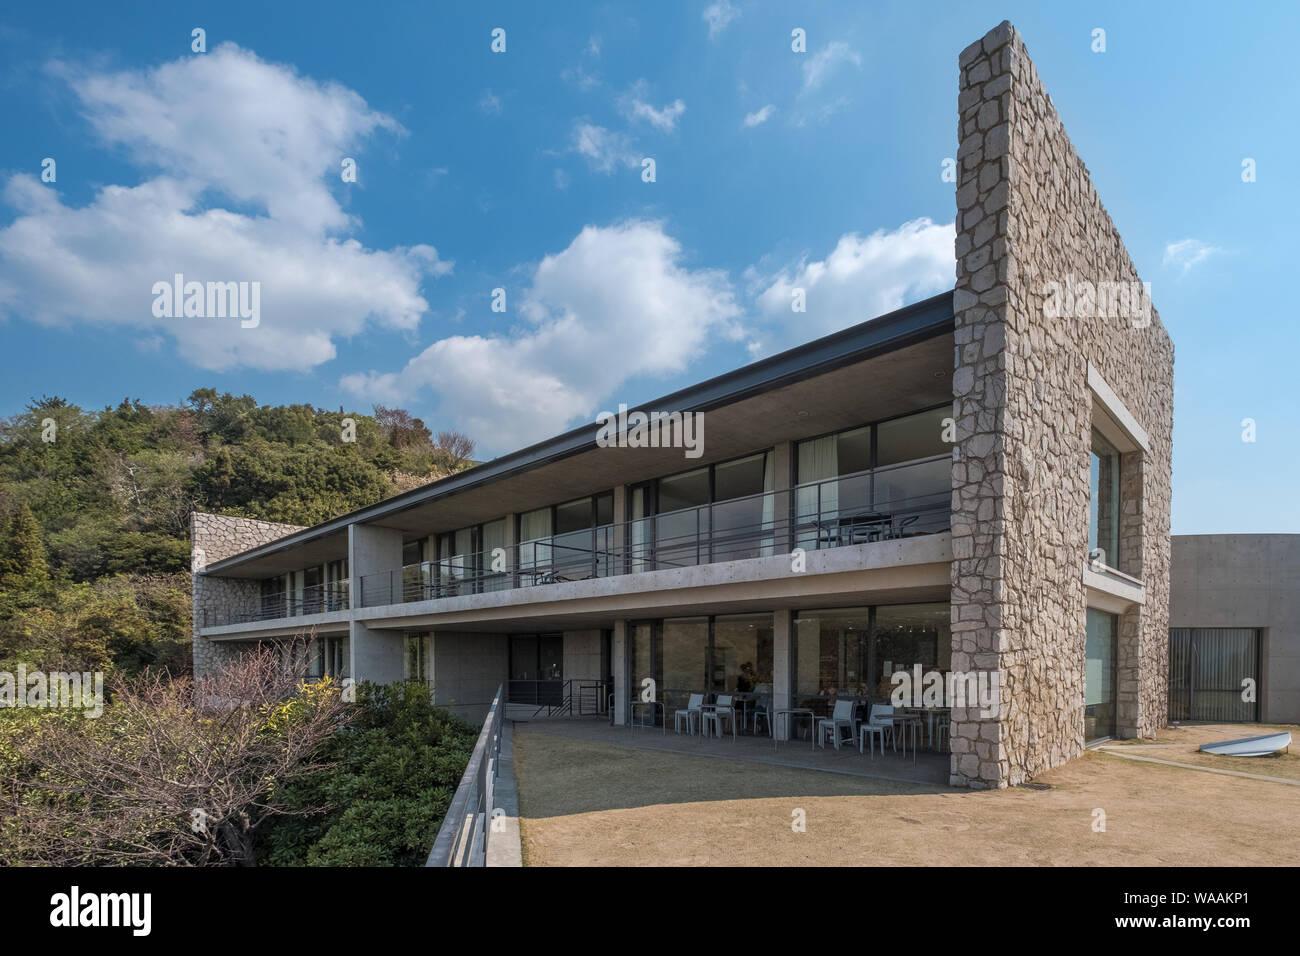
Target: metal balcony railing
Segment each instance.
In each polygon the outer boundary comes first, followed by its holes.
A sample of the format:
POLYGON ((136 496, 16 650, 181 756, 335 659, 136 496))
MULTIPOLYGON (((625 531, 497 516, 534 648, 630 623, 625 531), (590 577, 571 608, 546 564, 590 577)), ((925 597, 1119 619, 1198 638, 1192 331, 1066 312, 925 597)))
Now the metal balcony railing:
POLYGON ((808 551, 949 531, 951 508, 950 458, 945 455, 753 495, 524 542, 511 554, 505 549, 428 561, 361 576, 358 607, 376 607, 542 585, 793 553, 796 547, 808 551))
POLYGON ((300 592, 283 593, 261 598, 221 610, 203 608, 202 619, 203 626, 216 626, 288 618, 349 609, 349 596, 347 583, 335 583, 302 588, 300 592))

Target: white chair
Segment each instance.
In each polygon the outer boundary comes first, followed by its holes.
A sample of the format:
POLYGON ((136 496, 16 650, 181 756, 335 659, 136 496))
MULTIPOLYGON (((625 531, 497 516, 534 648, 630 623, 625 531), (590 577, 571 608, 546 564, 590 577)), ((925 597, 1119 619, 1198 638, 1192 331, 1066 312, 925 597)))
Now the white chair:
POLYGON ((942 714, 937 719, 934 731, 934 736, 931 742, 931 747, 942 752, 942 748, 945 738, 950 738, 950 717, 946 714, 942 714))
POLYGON ((893 737, 895 750, 897 749, 897 741, 893 717, 894 709, 891 705, 877 704, 871 704, 868 720, 859 727, 859 749, 860 753, 864 752, 864 743, 868 740, 872 741, 871 754, 874 759, 874 739, 879 736, 880 742, 880 747, 883 757, 886 735, 893 737))
POLYGON ((734 741, 736 734, 736 716, 734 708, 732 695, 725 695, 719 694, 715 703, 710 709, 704 712, 703 723, 705 735, 709 734, 710 729, 715 730, 718 737, 723 735, 724 722, 729 721, 734 741))
POLYGON ((689 696, 687 708, 675 710, 674 721, 675 730, 679 735, 681 731, 681 726, 684 718, 688 734, 693 736, 695 732, 695 724, 702 717, 704 695, 700 693, 694 693, 689 696))
POLYGON ((837 699, 831 717, 819 719, 817 729, 817 739, 818 745, 824 748, 825 736, 828 729, 831 733, 835 749, 839 750, 841 741, 840 728, 847 728, 849 732, 849 741, 852 742, 856 729, 856 721, 854 717, 855 702, 851 699, 837 699))

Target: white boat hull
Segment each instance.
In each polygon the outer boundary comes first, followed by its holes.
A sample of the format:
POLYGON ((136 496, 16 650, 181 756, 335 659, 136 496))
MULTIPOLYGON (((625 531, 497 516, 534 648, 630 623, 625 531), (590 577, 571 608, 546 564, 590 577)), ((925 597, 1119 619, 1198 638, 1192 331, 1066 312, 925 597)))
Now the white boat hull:
POLYGON ((1266 756, 1286 750, 1290 746, 1292 738, 1289 731, 1201 745, 1199 749, 1203 752, 1219 755, 1252 757, 1250 756, 1266 756))

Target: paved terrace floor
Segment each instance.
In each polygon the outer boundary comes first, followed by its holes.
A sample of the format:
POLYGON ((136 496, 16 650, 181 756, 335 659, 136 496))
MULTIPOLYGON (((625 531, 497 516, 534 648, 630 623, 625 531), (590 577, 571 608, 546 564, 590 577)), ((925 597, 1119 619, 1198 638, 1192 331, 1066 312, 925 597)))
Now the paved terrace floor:
POLYGON ((662 727, 632 727, 610 725, 605 718, 539 718, 530 720, 516 720, 516 725, 526 726, 529 732, 552 734, 586 742, 783 767, 822 771, 853 776, 948 787, 950 757, 921 748, 914 759, 910 750, 906 757, 888 747, 883 757, 877 747, 874 757, 859 753, 856 746, 843 745, 841 749, 813 747, 807 738, 778 742, 775 748, 770 736, 739 733, 734 740, 729 733, 721 739, 675 733, 671 728, 665 734, 662 727))

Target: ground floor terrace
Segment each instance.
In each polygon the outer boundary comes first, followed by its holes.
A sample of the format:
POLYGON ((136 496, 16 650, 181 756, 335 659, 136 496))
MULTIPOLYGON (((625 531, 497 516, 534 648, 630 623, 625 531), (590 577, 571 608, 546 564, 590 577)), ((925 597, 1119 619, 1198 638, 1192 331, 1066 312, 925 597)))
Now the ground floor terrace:
MULTIPOLYGON (((956 674, 953 670, 952 608, 933 587, 921 587, 904 595, 878 590, 859 603, 765 607, 755 601, 662 603, 677 613, 615 617, 592 612, 519 615, 433 627, 420 620, 339 622, 314 633, 303 663, 305 674, 386 682, 402 680, 427 684, 435 702, 473 721, 481 721, 499 687, 504 686, 508 718, 525 720, 586 718, 599 727, 631 728, 646 738, 694 740, 693 746, 714 746, 717 738, 757 752, 774 748, 784 754, 831 752, 841 768, 870 761, 883 749, 929 767, 952 767, 967 753, 965 740, 953 745, 954 694, 961 693, 967 713, 995 711, 1005 699, 996 673, 956 674)), ((1115 618, 1089 610, 1086 631, 1086 692, 1081 723, 1089 741, 1113 736, 1117 699, 1115 618)))
POLYGON ((1198 743, 1272 730, 1236 724, 1161 729, 1154 743, 1122 742, 1101 746, 1025 785, 995 791, 947 787, 922 752, 919 764, 893 756, 871 762, 831 750, 812 752, 792 741, 775 751, 758 741, 700 740, 585 721, 515 722, 512 757, 518 789, 523 862, 533 866, 832 865, 1083 865, 1248 866, 1300 864, 1300 832, 1292 823, 1300 809, 1300 755, 1245 759, 1227 767, 1195 757, 1198 743))

